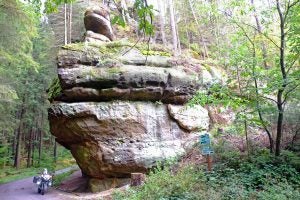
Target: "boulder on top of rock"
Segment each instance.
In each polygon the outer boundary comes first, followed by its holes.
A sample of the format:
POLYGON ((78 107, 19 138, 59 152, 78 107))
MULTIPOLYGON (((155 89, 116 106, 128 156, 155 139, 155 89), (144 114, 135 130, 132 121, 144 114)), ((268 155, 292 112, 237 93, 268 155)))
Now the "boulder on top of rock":
POLYGON ((109 14, 109 12, 103 7, 95 7, 87 9, 84 15, 84 21, 85 27, 87 31, 89 30, 94 32, 95 33, 101 34, 105 36, 111 40, 111 41, 114 40, 114 36, 110 21, 109 14))
MULTIPOLYGON (((94 33, 93 31, 88 30, 85 34, 84 42, 85 40, 85 42, 89 42, 98 43, 99 41, 102 42, 110 42, 110 39, 104 35, 98 33, 94 33)), ((99 43, 100 45, 103 43, 99 43)))

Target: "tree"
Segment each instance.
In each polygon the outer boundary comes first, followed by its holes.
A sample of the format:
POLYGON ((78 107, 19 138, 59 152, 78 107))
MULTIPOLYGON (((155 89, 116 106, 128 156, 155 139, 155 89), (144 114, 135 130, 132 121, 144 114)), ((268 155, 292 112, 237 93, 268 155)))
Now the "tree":
POLYGON ((178 53, 178 36, 177 32, 178 33, 176 28, 175 13, 173 0, 169 0, 168 3, 169 3, 170 19, 170 23, 172 35, 173 51, 176 56, 178 53))
MULTIPOLYGON (((287 40, 288 34, 289 34, 287 29, 291 26, 297 26, 297 24, 289 24, 288 18, 290 17, 289 14, 291 12, 295 12, 294 7, 296 8, 296 12, 300 10, 300 2, 299 0, 284 2, 284 9, 282 3, 278 0, 276 0, 276 6, 280 21, 279 20, 280 32, 280 43, 279 50, 280 54, 279 59, 280 72, 281 78, 279 87, 277 91, 277 101, 276 101, 278 112, 277 123, 277 127, 276 146, 275 155, 280 156, 281 146, 280 147, 283 130, 284 106, 289 98, 289 94, 295 90, 299 85, 299 80, 295 84, 295 80, 291 80, 291 74, 289 73, 293 67, 297 59, 299 59, 299 54, 300 52, 296 50, 298 54, 298 58, 297 58, 290 63, 287 63, 287 54, 286 56, 287 48, 287 44, 286 46, 287 40), (289 85, 292 85, 292 87, 288 88, 289 85)), ((295 35, 291 36, 293 37, 296 35, 300 36, 300 33, 290 33, 295 35)), ((300 16, 292 16, 300 19, 300 16)), ((292 51, 295 51, 293 48, 292 51)), ((300 43, 298 40, 298 44, 300 43)))

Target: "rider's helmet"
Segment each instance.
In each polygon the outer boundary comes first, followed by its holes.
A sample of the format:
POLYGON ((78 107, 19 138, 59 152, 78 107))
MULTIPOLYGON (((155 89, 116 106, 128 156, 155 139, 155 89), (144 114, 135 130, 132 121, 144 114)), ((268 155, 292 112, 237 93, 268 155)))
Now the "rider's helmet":
POLYGON ((48 173, 47 169, 45 167, 43 170, 43 174, 42 172, 43 175, 47 175, 48 173))

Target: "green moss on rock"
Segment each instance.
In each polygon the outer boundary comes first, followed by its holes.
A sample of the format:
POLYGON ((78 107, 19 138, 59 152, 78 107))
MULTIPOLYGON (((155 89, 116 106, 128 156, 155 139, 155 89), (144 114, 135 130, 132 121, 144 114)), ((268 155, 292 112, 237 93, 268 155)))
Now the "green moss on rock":
POLYGON ((84 51, 85 44, 80 42, 81 43, 76 43, 68 44, 61 47, 64 49, 76 51, 84 51))
POLYGON ((171 55, 171 53, 163 51, 148 50, 143 50, 140 52, 144 55, 154 55, 165 56, 170 57, 171 55))
POLYGON ((92 51, 94 52, 92 53, 99 53, 103 55, 105 55, 105 57, 116 58, 119 56, 120 52, 124 51, 124 47, 126 49, 131 48, 139 50, 143 55, 154 55, 165 56, 169 57, 172 56, 171 52, 164 48, 157 45, 152 45, 150 49, 148 49, 148 44, 143 43, 139 43, 135 44, 130 42, 126 40, 116 40, 118 41, 114 41, 100 44, 91 42, 92 43, 82 43, 84 42, 68 44, 62 47, 64 49, 75 51, 87 52, 88 53, 92 51))

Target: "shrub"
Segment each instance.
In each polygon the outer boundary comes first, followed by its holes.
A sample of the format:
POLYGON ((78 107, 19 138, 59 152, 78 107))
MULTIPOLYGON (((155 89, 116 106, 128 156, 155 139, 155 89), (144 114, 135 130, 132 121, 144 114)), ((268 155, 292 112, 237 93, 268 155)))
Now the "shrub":
POLYGON ((179 200, 183 199, 187 200, 191 199, 195 200, 199 199, 204 200, 226 200, 259 199, 263 200, 276 199, 280 200, 289 199, 300 199, 300 177, 299 173, 294 167, 293 163, 297 160, 294 155, 287 152, 283 153, 283 157, 275 158, 266 151, 262 150, 249 157, 245 157, 238 155, 235 151, 225 152, 218 152, 217 156, 221 162, 216 164, 213 172, 207 173, 199 166, 188 165, 180 169, 176 173, 172 172, 170 165, 164 168, 159 167, 150 173, 144 186, 132 188, 125 192, 115 194, 114 199, 140 200, 144 199, 151 200, 179 200))

